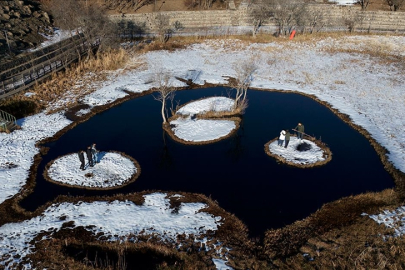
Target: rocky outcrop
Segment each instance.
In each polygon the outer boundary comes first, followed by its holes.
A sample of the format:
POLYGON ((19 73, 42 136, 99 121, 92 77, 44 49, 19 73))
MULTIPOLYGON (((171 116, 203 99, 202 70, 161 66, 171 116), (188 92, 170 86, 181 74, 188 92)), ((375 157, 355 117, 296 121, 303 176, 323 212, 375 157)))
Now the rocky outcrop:
POLYGON ((47 13, 41 9, 40 3, 36 1, 26 1, 10 0, 8 1, 0 1, 0 57, 3 58, 11 49, 12 54, 17 54, 21 51, 34 46, 42 42, 44 39, 41 34, 52 34, 51 20, 47 13))

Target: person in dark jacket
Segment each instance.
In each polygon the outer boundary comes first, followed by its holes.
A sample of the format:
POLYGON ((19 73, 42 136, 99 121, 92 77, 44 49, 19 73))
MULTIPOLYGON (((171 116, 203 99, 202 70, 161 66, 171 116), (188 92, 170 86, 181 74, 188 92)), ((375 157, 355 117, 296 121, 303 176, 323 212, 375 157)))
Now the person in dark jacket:
POLYGON ((80 169, 83 170, 85 170, 85 162, 84 151, 82 150, 80 150, 78 154, 79 158, 79 159, 81 163, 80 169))
POLYGON ((301 140, 303 139, 304 129, 304 125, 302 123, 298 123, 298 124, 295 128, 295 129, 298 133, 297 137, 299 137, 297 138, 301 140))
POLYGON ((86 152, 87 158, 89 162, 89 166, 93 167, 94 166, 92 154, 91 150, 91 146, 88 146, 86 150, 86 152))
POLYGON ((285 139, 285 146, 283 147, 287 148, 288 145, 290 140, 290 134, 288 129, 286 130, 285 139))

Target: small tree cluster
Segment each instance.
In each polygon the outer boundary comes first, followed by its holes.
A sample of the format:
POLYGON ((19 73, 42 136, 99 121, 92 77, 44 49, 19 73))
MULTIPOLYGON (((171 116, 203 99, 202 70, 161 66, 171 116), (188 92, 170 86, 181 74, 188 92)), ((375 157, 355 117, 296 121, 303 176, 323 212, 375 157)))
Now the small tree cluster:
POLYGON ((103 4, 107 9, 116 10, 120 12, 121 12, 126 9, 126 10, 130 10, 135 11, 139 9, 143 6, 154 3, 153 2, 153 0, 103 0, 103 4))
POLYGON ((55 0, 47 2, 47 6, 53 18, 55 25, 65 30, 69 30, 72 33, 81 34, 86 42, 92 43, 96 40, 100 40, 100 49, 117 45, 116 24, 112 23, 101 7, 96 4, 84 1, 66 0, 55 0))
POLYGON ((236 74, 234 82, 231 84, 232 88, 236 90, 234 109, 243 112, 247 107, 247 92, 254 78, 254 73, 256 72, 257 68, 254 57, 252 57, 249 61, 243 62, 239 64, 235 67, 236 74))
POLYGON ((302 17, 309 12, 305 13, 306 2, 303 0, 256 0, 251 6, 251 13, 254 26, 254 34, 266 18, 269 18, 275 22, 278 27, 277 35, 285 35, 290 34, 293 29, 299 21, 303 22, 302 17))
POLYGON ((195 9, 198 8, 203 9, 207 9, 211 8, 213 4, 216 0, 184 0, 184 2, 185 6, 191 9, 195 9))
POLYGON ((370 0, 358 0, 357 2, 361 7, 362 10, 365 11, 370 3, 370 0))
POLYGON ((396 11, 400 10, 403 5, 405 4, 405 0, 386 0, 388 5, 390 6, 390 10, 392 11, 396 11))
POLYGON ((319 32, 325 25, 326 23, 322 10, 311 9, 309 6, 304 6, 303 8, 296 18, 296 25, 298 29, 302 33, 309 33, 311 34, 315 32, 319 32))
POLYGON ((158 38, 161 43, 166 43, 175 32, 180 30, 184 28, 183 27, 182 25, 179 21, 175 21, 171 26, 169 16, 161 13, 157 13, 155 16, 154 24, 155 22, 155 27, 157 30, 157 34, 158 38))
POLYGON ((253 29, 252 33, 253 37, 255 37, 263 23, 267 20, 269 19, 271 14, 269 6, 263 1, 259 0, 255 0, 251 3, 250 8, 250 14, 252 19, 253 29))

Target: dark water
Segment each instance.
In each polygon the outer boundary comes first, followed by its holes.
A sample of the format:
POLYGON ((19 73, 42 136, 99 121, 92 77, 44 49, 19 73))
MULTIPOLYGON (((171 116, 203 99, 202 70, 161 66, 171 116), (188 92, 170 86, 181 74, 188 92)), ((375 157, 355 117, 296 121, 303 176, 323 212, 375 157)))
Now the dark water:
MULTIPOLYGON (((365 138, 342 121, 326 108, 310 99, 296 94, 250 91, 248 95, 249 103, 240 129, 235 136, 214 144, 202 146, 192 146, 179 144, 167 137, 165 148, 161 126, 160 103, 154 100, 150 95, 130 101, 99 114, 64 134, 58 141, 48 144, 50 151, 43 158, 38 170, 37 183, 33 194, 23 201, 23 206, 31 211, 60 194, 81 195, 108 195, 146 190, 179 191, 202 193, 218 201, 220 206, 239 217, 248 227, 252 236, 262 236, 266 229, 281 227, 303 218, 317 210, 325 203, 350 195, 370 191, 378 191, 393 186, 393 180, 383 167, 376 153, 365 138), (133 183, 123 188, 112 191, 87 191, 63 187, 46 182, 42 176, 44 166, 56 157, 83 149, 93 142, 97 143, 98 149, 102 151, 116 150, 124 152, 137 160, 142 168, 141 176, 133 183), (307 133, 319 137, 330 146, 333 156, 332 161, 323 167, 308 169, 301 169, 279 164, 264 153, 264 144, 278 135, 281 129, 290 129, 295 127, 298 122, 303 122, 307 133)), ((218 87, 205 89, 176 92, 176 98, 181 104, 203 97, 219 95, 226 95, 226 89, 218 87)))

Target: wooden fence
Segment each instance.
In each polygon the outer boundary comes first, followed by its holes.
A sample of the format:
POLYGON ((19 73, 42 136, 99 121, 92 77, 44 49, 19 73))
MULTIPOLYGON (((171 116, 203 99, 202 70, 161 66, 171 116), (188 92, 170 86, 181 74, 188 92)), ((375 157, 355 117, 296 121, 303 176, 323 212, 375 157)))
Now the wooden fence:
POLYGON ((81 38, 73 37, 67 41, 63 41, 51 51, 45 51, 41 54, 36 53, 31 56, 24 56, 27 60, 1 72, 0 73, 0 99, 8 97, 28 88, 39 81, 51 76, 55 72, 65 68, 71 63, 76 61, 99 46, 99 39, 93 43, 89 43, 81 38))

